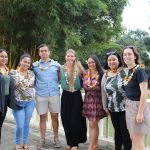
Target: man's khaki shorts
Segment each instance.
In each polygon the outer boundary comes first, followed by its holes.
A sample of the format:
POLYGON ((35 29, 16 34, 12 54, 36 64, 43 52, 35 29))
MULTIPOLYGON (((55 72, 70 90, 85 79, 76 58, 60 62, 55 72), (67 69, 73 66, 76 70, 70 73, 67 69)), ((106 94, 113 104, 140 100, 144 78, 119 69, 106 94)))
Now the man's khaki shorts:
POLYGON ((60 113, 60 96, 48 96, 42 97, 36 94, 35 98, 36 100, 36 108, 39 115, 42 115, 47 113, 49 109, 49 112, 56 113, 60 113))

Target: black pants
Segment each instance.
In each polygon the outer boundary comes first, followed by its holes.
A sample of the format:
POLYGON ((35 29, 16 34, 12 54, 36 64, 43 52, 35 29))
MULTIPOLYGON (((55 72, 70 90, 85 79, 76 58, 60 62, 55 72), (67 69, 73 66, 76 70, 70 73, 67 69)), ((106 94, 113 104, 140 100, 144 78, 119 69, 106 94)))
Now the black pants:
POLYGON ((4 113, 1 113, 0 111, 0 145, 1 143, 1 134, 2 126, 6 116, 7 110, 8 96, 5 96, 5 102, 4 109, 4 113))
POLYGON ((63 91, 61 99, 61 115, 62 123, 64 128, 67 144, 68 145, 71 147, 76 146, 78 146, 79 143, 81 143, 85 142, 87 138, 86 135, 87 128, 86 127, 86 120, 82 115, 82 110, 83 102, 80 90, 73 93, 67 91, 63 91))
POLYGON ((114 129, 115 133, 114 134, 115 146, 115 150, 122 150, 122 144, 124 148, 124 150, 131 150, 132 146, 132 145, 129 133, 126 125, 125 112, 125 111, 121 112, 110 112, 110 115, 111 119, 114 129))

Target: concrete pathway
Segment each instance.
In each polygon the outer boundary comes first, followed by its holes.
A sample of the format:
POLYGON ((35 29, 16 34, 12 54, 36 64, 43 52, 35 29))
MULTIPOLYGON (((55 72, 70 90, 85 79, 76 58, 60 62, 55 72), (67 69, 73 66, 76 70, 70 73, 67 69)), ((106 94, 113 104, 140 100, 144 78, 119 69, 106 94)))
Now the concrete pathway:
MULTIPOLYGON (((2 144, 0 146, 0 150, 15 150, 14 137, 13 139, 14 135, 14 132, 15 124, 12 122, 6 120, 3 126, 2 133, 2 144)), ((66 147, 65 137, 62 135, 61 134, 59 138, 61 142, 61 145, 62 147, 58 149, 53 147, 53 135, 51 131, 49 131, 51 130, 47 131, 46 136, 46 143, 43 149, 41 150, 65 150, 65 145, 66 147)), ((37 150, 37 146, 36 146, 39 140, 39 131, 37 129, 33 128, 31 128, 30 131, 29 143, 31 147, 31 150, 37 150)), ((80 144, 79 146, 79 150, 87 150, 88 143, 84 143, 86 144, 80 144)), ((100 146, 102 147, 98 150, 113 150, 113 148, 109 146, 104 146, 106 147, 102 146, 104 147, 100 146)))

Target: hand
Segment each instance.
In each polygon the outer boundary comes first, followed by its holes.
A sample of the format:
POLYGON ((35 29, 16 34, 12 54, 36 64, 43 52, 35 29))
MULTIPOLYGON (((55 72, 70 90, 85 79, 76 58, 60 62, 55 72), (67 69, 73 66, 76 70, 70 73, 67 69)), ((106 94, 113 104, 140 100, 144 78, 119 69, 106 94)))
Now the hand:
POLYGON ((136 117, 136 122, 138 123, 142 123, 144 119, 143 113, 138 113, 136 117))
POLYGON ((105 109, 105 111, 108 117, 110 114, 108 109, 107 109, 105 109))

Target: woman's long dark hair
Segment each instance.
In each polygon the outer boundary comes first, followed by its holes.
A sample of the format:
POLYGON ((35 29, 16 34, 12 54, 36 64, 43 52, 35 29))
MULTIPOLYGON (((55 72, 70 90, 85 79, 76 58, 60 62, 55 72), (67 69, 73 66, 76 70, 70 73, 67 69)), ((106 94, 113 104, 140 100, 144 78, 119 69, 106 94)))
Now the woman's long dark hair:
POLYGON ((102 77, 103 73, 103 71, 100 61, 96 55, 95 54, 91 54, 88 58, 89 60, 89 58, 93 59, 96 65, 96 69, 97 69, 99 75, 99 79, 97 79, 101 82, 102 77))

